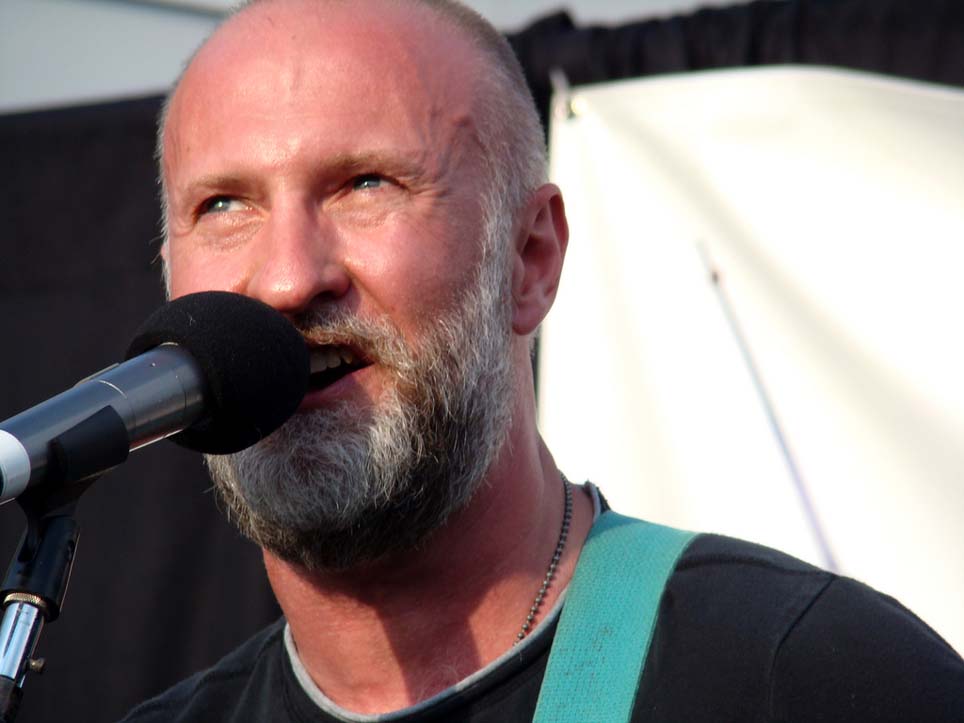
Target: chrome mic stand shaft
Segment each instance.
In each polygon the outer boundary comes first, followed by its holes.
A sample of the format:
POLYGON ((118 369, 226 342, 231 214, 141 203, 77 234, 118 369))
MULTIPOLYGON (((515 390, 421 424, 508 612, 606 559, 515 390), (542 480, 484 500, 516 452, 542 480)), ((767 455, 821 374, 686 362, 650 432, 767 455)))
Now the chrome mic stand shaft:
POLYGON ((44 623, 43 607, 25 599, 18 600, 10 596, 0 626, 0 712, 0 719, 5 723, 12 723, 19 708, 22 687, 28 670, 42 669, 43 661, 33 659, 32 655, 44 623))
POLYGON ((60 614, 71 572, 80 529, 74 515, 79 498, 104 470, 122 463, 127 457, 131 444, 124 421, 113 407, 108 405, 63 432, 50 442, 50 464, 45 476, 47 483, 28 488, 15 499, 27 517, 27 525, 18 553, 11 563, 0 589, 0 602, 4 609, 0 632, 0 723, 13 723, 18 709, 27 672, 42 672, 43 662, 32 658, 36 644, 45 623, 53 622, 60 614))
POLYGON ((79 494, 88 486, 87 482, 59 495, 23 495, 16 500, 27 516, 27 527, 18 552, 12 562, 4 580, 0 596, 4 610, 0 631, 0 723, 13 723, 19 708, 23 685, 28 672, 42 673, 44 661, 34 659, 33 654, 44 624, 56 620, 60 613, 72 568, 79 530, 74 514, 79 494))

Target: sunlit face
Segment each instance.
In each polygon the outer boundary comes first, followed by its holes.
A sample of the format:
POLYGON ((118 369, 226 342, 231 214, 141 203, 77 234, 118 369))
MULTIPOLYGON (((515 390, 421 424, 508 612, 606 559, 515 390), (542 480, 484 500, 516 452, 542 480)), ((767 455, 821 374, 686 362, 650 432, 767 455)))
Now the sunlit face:
MULTIPOLYGON (((169 242, 167 253, 172 297, 208 289, 230 290, 260 299, 292 317, 315 347, 312 369, 334 364, 337 369, 304 398, 302 412, 280 431, 251 450, 211 464, 213 475, 244 531, 275 554, 312 567, 345 567, 418 542, 468 500, 502 443, 509 422, 508 317, 505 302, 505 259, 483 259, 483 173, 473 112, 471 51, 445 33, 432 33, 432 16, 414 18, 388 6, 373 14, 376 4, 319 6, 294 2, 263 6, 238 18, 205 47, 186 75, 172 106, 166 135, 164 172, 169 193, 169 242)), ((501 247, 510 227, 489 229, 501 247)))
MULTIPOLYGON (((479 261, 481 161, 473 115, 471 51, 448 33, 431 33, 424 21, 389 5, 271 3, 236 19, 203 50, 186 75, 171 110, 165 142, 165 174, 169 196, 169 267, 172 297, 208 289, 229 290, 255 297, 292 316, 315 304, 338 306, 365 318, 388 318, 412 344, 438 315, 454 307, 479 261)), ((380 382, 376 364, 305 400, 309 407, 340 397, 377 399, 380 382)))

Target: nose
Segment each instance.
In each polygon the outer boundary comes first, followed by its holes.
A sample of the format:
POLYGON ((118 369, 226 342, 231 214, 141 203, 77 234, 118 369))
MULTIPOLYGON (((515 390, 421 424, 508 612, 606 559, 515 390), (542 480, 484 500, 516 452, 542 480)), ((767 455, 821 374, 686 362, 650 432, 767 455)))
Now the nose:
POLYGON ((266 303, 284 314, 296 316, 313 303, 335 301, 344 296, 351 287, 351 278, 344 264, 344 257, 336 234, 329 221, 319 215, 312 206, 305 204, 298 207, 275 209, 259 232, 258 247, 259 251, 249 274, 244 293, 266 303))

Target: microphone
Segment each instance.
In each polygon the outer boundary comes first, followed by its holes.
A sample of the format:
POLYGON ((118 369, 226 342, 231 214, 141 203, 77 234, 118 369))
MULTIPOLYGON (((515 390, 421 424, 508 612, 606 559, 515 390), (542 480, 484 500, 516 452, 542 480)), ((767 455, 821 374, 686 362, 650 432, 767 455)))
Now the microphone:
POLYGON ((300 333, 279 312, 254 299, 227 292, 202 292, 178 298, 155 311, 140 328, 126 353, 126 360, 79 382, 76 386, 0 423, 0 505, 37 486, 64 484, 94 477, 123 462, 131 451, 167 437, 192 450, 222 455, 246 448, 274 431, 295 412, 307 390, 310 367, 308 349, 300 333))

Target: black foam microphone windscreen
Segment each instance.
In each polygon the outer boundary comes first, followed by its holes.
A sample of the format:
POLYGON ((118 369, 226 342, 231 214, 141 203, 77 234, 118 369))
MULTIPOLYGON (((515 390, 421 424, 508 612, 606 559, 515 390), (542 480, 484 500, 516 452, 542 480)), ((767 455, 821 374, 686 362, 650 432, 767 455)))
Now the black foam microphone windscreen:
POLYGON ((205 414, 199 421, 171 439, 192 450, 213 454, 226 454, 244 449, 271 433, 295 412, 306 392, 310 370, 309 354, 303 337, 283 315, 262 302, 230 292, 208 291, 183 296, 161 307, 144 322, 127 350, 128 359, 160 345, 173 343, 183 348, 197 361, 206 379, 205 414))

